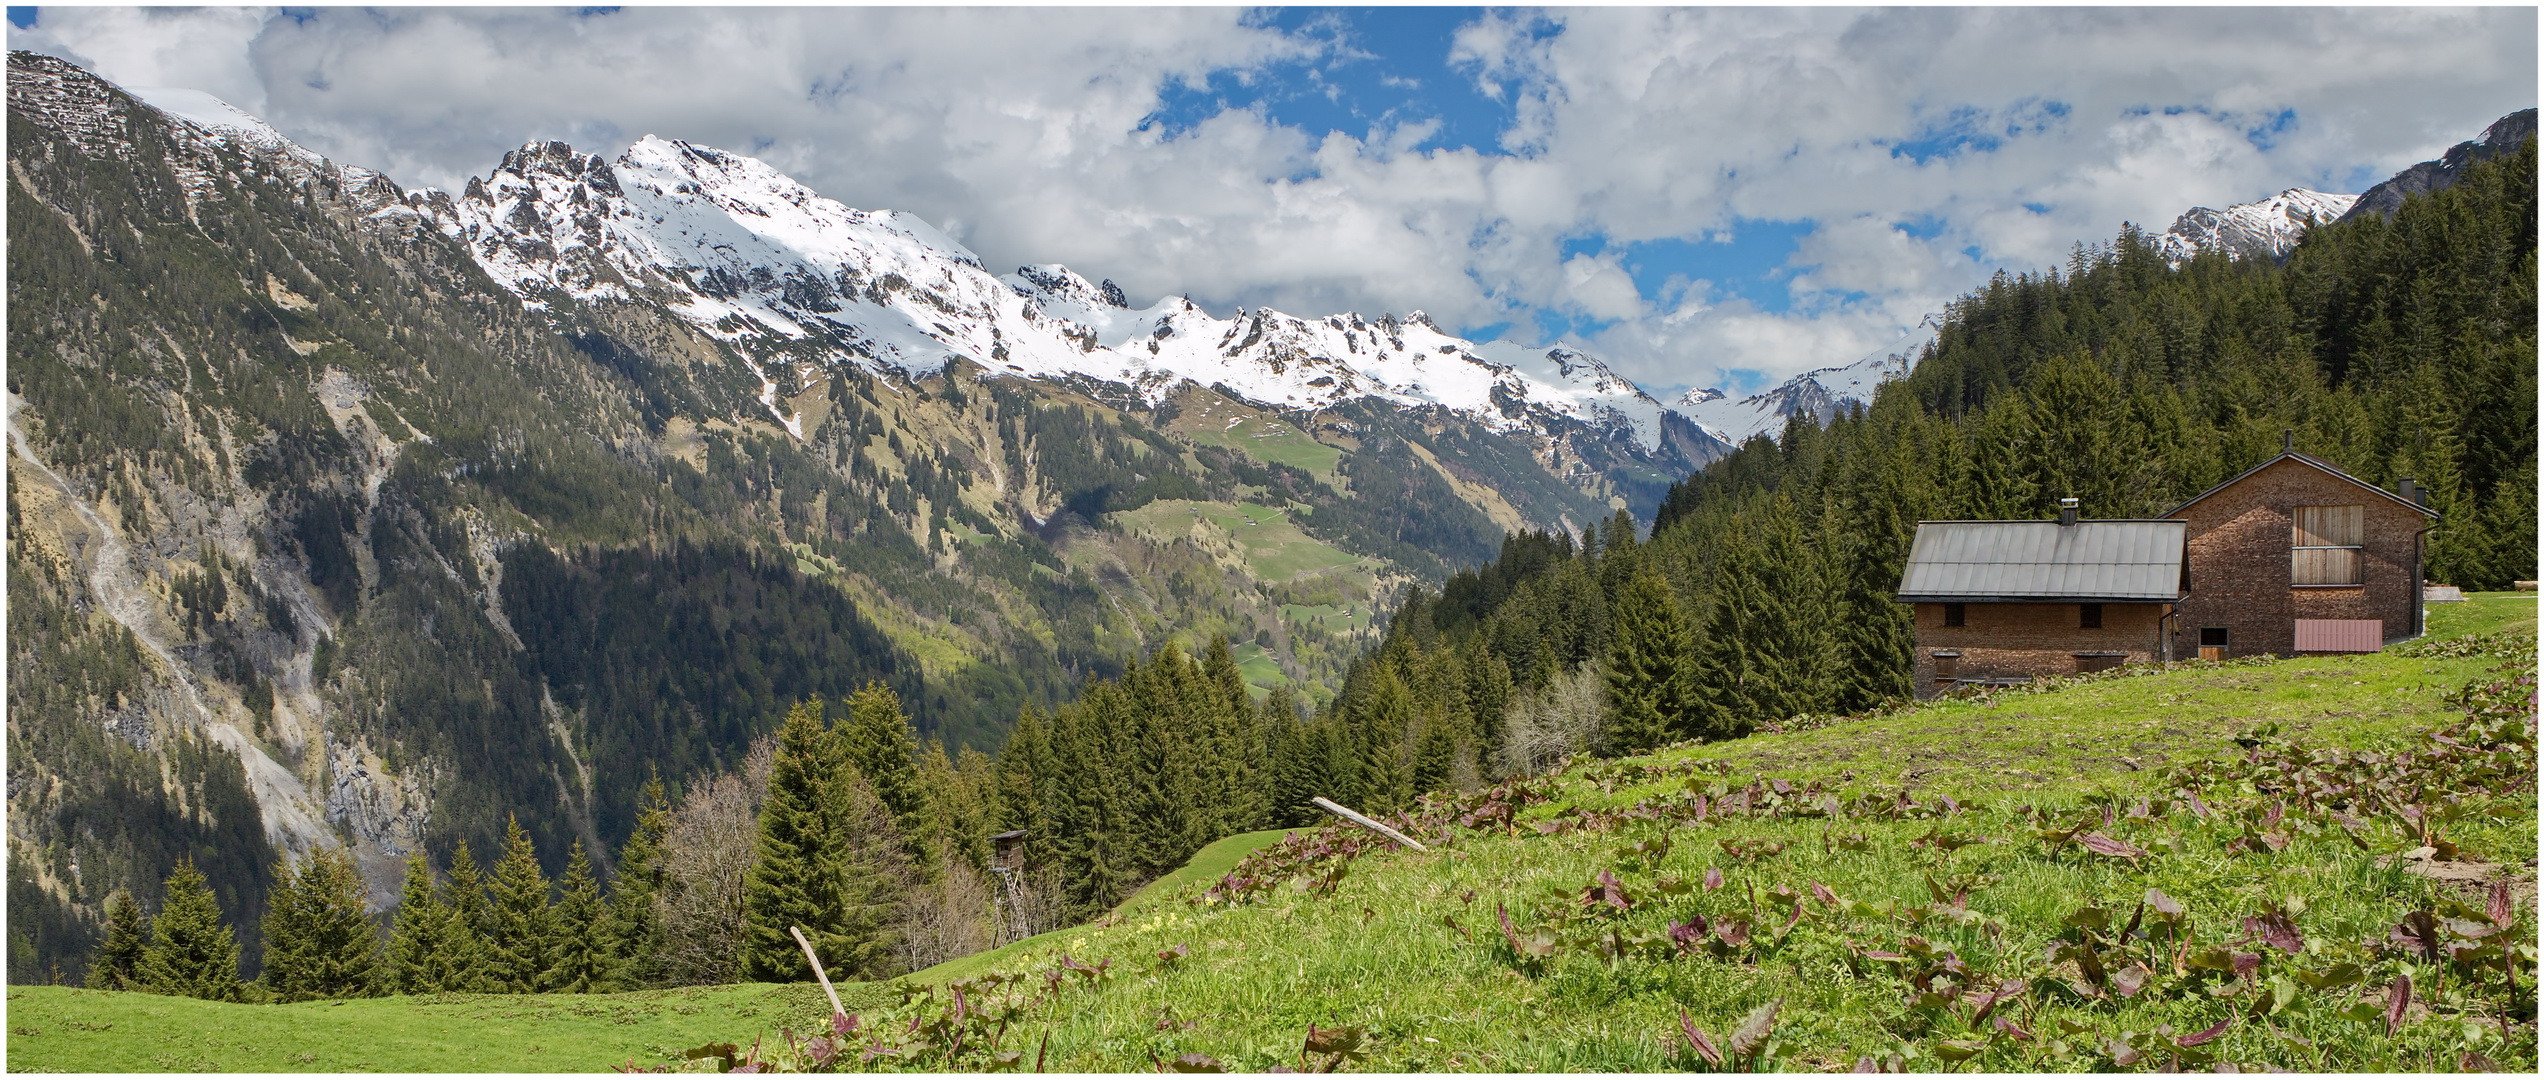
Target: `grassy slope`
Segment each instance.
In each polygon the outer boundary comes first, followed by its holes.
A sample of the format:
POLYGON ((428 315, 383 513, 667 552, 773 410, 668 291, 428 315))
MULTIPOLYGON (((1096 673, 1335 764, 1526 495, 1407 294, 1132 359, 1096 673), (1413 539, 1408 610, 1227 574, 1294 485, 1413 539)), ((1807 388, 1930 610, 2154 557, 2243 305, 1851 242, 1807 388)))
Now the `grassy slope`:
MULTIPOLYGON (((1902 931, 1882 917, 1806 923, 1763 963, 1608 961, 1567 952, 1533 974, 1516 969, 1492 925, 1497 901, 1521 923, 1566 904, 1650 825, 1608 833, 1465 835, 1445 851, 1364 857, 1330 898, 1290 892, 1237 908, 1188 904, 1219 872, 1278 832, 1229 837, 1098 924, 1056 932, 919 974, 928 981, 1048 967, 1059 953, 1118 962, 1111 984, 1066 995, 1049 1041, 1050 1068, 1129 1070, 1195 1050, 1247 1069, 1292 1063, 1308 1024, 1368 1027, 1376 1069, 1663 1070, 1690 1063, 1665 1036, 1681 1006, 1719 1038, 1758 1002, 1784 997, 1785 1068, 1825 1068, 1961 1032, 1922 1030, 1895 983, 1849 976, 1842 941, 1893 947, 1902 931), (1177 943, 1190 947, 1191 960, 1160 971, 1146 959, 1177 943)), ((2002 936, 1931 921, 1917 931, 1989 971, 2034 967, 2065 912, 2161 888, 2187 905, 2206 944, 2267 901, 2305 900, 2298 922, 2317 950, 2372 937, 2441 888, 2324 838, 2301 838, 2275 857, 2228 856, 2205 830, 2182 827, 2183 851, 2131 866, 2043 856, 2016 804, 2075 810, 2096 793, 2147 794, 2163 764, 2233 753, 2232 735, 2269 720, 2314 742, 2359 745, 2402 739, 2452 718, 2441 699, 2493 662, 2378 656, 2214 665, 1909 710, 1892 716, 1666 752, 1650 763, 1716 762, 1739 781, 1755 774, 1836 781, 1847 794, 1914 790, 1988 802, 1944 827, 2004 839, 1941 856, 1911 844, 1937 822, 1847 819, 1870 843, 1862 852, 1822 847, 1823 821, 1738 820, 1678 833, 1659 867, 1618 870, 1637 896, 1659 872, 1692 878, 1721 865, 1728 889, 1646 906, 1632 921, 1747 908, 1746 890, 1819 881, 1855 901, 1925 903, 1922 873, 1994 875, 1971 894, 1970 908, 2003 923, 2002 936), (1727 860, 1717 840, 1780 839, 1791 848, 1749 867, 1727 860)), ((591 1069, 811 1022, 823 1009, 812 987, 748 986, 587 997, 462 996, 248 1007, 38 987, 10 988, 8 1067, 17 1070, 591 1069)), ((2331 1012, 2347 1000, 2314 991, 2273 1019, 2316 1044, 2299 1050, 2244 1022, 2213 1045, 2229 1060, 2297 1068, 2452 1068, 2463 1033, 2457 1023, 2407 1025, 2399 1043, 2331 1012)), ((2229 1009, 2200 995, 2089 1006, 2037 991, 2021 1004, 2024 1025, 2042 1033, 2063 1016, 2089 1030, 2079 1043, 2168 1022, 2180 1033, 2210 1026, 2229 1009)), ((2533 794, 2517 793, 2452 833, 2473 858, 2523 866, 2530 892, 2537 847, 2533 794)), ((2534 625, 2535 597, 2507 594, 2433 609, 2433 637, 2534 625)), ((1616 807, 1684 781, 1603 787, 1578 769, 1565 776, 1563 802, 1616 807)), ((1998 1045, 1969 1066, 1990 1069, 2090 1069, 2100 1061, 1998 1045)), ((2533 1026, 2478 1046, 2511 1069, 2535 1066, 2533 1026)), ((842 988, 856 1010, 880 1009, 895 995, 873 984, 842 988)))
MULTIPOLYGON (((279 1005, 234 1005, 160 996, 47 987, 9 987, 7 1061, 9 1071, 149 1072, 196 1071, 326 1072, 601 1071, 631 1059, 641 1064, 660 1063, 700 1044, 738 1039, 747 1045, 755 1035, 825 1012, 818 987, 757 984, 589 996, 441 995, 279 1005)), ((881 1004, 892 998, 880 985, 843 988, 858 1001, 881 1004)))
MULTIPOLYGON (((1631 842, 1659 831, 1631 826, 1603 834, 1465 836, 1450 850, 1365 857, 1329 899, 1290 893, 1235 908, 1158 904, 1114 925, 1063 932, 999 965, 1012 971, 1047 966, 1057 953, 1115 960, 1129 970, 1107 987, 1065 998, 1049 1047, 1055 1067, 1123 1070, 1197 1051, 1246 1069, 1293 1063, 1307 1025, 1364 1025, 1376 1039, 1369 1069, 1661 1070, 1691 1062, 1668 1036, 1681 1006, 1719 1038, 1756 1004, 1784 997, 1787 1068, 1824 1068, 1965 1032, 1923 1029, 1896 982, 1848 975, 1843 941, 1895 948, 1903 929, 1886 918, 1813 919, 1763 963, 1608 961, 1577 952, 1557 956, 1534 976, 1517 969, 1492 926, 1497 901, 1522 924, 1571 900, 1631 842), (1145 961, 1175 943, 1189 946, 1192 960, 1164 971, 1145 961), (1168 1009, 1191 1028, 1160 1030, 1168 1009)), ((2182 852, 2129 865, 2046 855, 2016 805, 2075 812, 2095 793, 2146 794, 2164 763, 2235 753, 2231 736, 2267 720, 2318 744, 2396 741, 2454 718, 2441 699, 2494 663, 2381 655, 2211 666, 1919 708, 1895 716, 1663 753, 1655 763, 1720 762, 1738 781, 1756 775, 1836 781, 1847 794, 1894 792, 1904 776, 1925 800, 1939 792, 1989 803, 1945 827, 2001 839, 1942 856, 1911 844, 1937 823, 1848 819, 1839 828, 1866 834, 1868 851, 1822 848, 1822 821, 1736 820, 1676 836, 1659 867, 1619 871, 1637 893, 1661 873, 1693 878, 1720 865, 1727 890, 1646 906, 1632 924, 1658 930, 1667 915, 1747 910, 1746 890, 1821 881, 1852 900, 1926 904, 1923 873, 1994 875, 1971 895, 1970 908, 2003 923, 2002 936, 1930 921, 1916 931, 1989 971, 2034 970, 2066 913, 2093 903, 2132 902, 2154 885, 2187 905, 2204 944, 2220 942, 2264 902, 2306 902, 2298 922, 2319 953, 2289 962, 2299 968, 2382 931, 2441 889, 2328 838, 2301 838, 2278 856, 2229 856, 2216 829, 2181 826, 2182 852), (1782 840, 1790 849, 1746 868, 1724 857, 1719 839, 1782 840)), ((2295 1068, 2453 1068, 2463 1034, 2458 1023, 2408 1025, 2399 1043, 2332 1012, 2350 1002, 2338 992, 2311 992, 2274 1020, 2316 1046, 2298 1050, 2246 1022, 2213 1045, 2226 1059, 2295 1068)), ((2085 1027, 2078 1046, 2167 1023, 2183 1034, 2224 1019, 2231 1007, 2202 995, 2089 1006, 2036 991, 2021 1021, 2036 1032, 2064 1017, 2085 1027)), ((2490 819, 2459 822, 2453 835, 2474 858, 2533 867, 2536 823, 2532 793, 2508 793, 2490 819)), ((2533 596, 2492 596, 2436 610, 2437 636, 2533 623, 2533 596)), ((2000 1044, 1970 1065, 1990 1069, 2084 1069, 2100 1063, 2088 1050, 2065 1058, 2000 1044)), ((1575 770, 1565 794, 1585 806, 1620 806, 1684 781, 1602 790, 1575 770)), ((2534 1066, 2534 1027, 2476 1046, 2511 1068, 2534 1066)))

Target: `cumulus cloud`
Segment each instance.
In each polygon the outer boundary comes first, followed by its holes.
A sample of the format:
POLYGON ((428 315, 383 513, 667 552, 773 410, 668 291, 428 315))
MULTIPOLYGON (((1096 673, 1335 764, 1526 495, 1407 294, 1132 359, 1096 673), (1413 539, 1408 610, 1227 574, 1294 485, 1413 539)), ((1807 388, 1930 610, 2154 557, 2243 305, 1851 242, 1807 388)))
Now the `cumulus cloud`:
POLYGON ((1296 79, 1302 95, 1343 94, 1330 65, 1373 62, 1331 16, 1290 31, 1233 9, 619 9, 46 9, 11 44, 61 53, 130 86, 192 86, 219 94, 332 157, 381 169, 405 183, 456 186, 526 140, 561 139, 608 154, 648 132, 756 155, 850 205, 910 209, 940 224, 994 266, 1061 261, 1146 297, 1183 292, 1216 309, 1266 303, 1300 313, 1426 309, 1444 325, 1520 324, 1543 312, 1597 325, 1586 344, 1656 390, 1758 373, 1769 378, 1861 357, 1998 268, 2037 269, 2133 220, 2158 229, 2193 204, 2220 206, 2300 185, 2343 191, 2439 153, 2504 113, 2534 104, 2536 13, 2531 9, 1626 8, 1479 13, 1434 48, 1509 117, 1487 150, 1422 148, 1437 126, 1383 119, 1362 132, 1300 130, 1261 108, 1231 108, 1173 128, 1152 121, 1165 97, 1223 80, 1296 79), (1768 311, 1698 273, 1639 288, 1621 251, 1637 241, 1704 238, 1755 220, 1813 222, 1777 277, 1792 304, 1768 311), (1597 236, 1605 254, 1568 254, 1567 241, 1597 236))

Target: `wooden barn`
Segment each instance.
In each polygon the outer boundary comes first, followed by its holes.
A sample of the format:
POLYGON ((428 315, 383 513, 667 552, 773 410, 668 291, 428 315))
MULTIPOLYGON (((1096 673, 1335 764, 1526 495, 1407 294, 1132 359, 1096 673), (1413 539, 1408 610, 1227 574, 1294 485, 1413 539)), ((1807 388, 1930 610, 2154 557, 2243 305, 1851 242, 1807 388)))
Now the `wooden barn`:
POLYGON ((2290 450, 2178 506, 2164 516, 2187 524, 2193 593, 2181 605, 2174 645, 2181 656, 2215 658, 2265 654, 2379 651, 2385 644, 2418 636, 2423 631, 2424 591, 2422 560, 2426 534, 2439 523, 2411 479, 2401 480, 2399 495, 2352 476, 2320 458, 2290 450))
POLYGON ((2391 493, 2293 448, 2154 519, 2087 520, 2067 498, 2057 521, 1921 521, 1895 598, 1915 607, 1917 693, 1925 696, 1963 685, 2002 685, 2135 663, 2242 656, 2374 651, 2421 633, 2424 595, 2421 567, 2426 534, 2438 523, 2411 479, 2391 493))
POLYGON ((1896 599, 1915 607, 1915 684, 1921 696, 1958 686, 2020 683, 2034 679, 2172 659, 2170 616, 2188 591, 2184 522, 2173 520, 2081 520, 2071 498, 2056 521, 1920 521, 1896 599))

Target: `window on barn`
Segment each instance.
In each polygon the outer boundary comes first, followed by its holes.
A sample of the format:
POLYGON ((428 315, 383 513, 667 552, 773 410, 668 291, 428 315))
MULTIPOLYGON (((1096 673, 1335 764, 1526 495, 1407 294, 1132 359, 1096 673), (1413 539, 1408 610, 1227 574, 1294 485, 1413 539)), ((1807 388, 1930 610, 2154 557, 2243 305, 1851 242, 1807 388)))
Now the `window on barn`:
POLYGON ((2298 586, 2355 585, 2363 583, 2363 562, 2362 555, 2364 506, 2297 506, 2292 518, 2292 584, 2298 586))
POLYGON ((1946 603, 1943 610, 1943 625, 1947 627, 1962 627, 1966 625, 1966 605, 1959 603, 1946 603))
POLYGON ((2101 628, 2103 624, 2103 605, 2096 603, 2079 604, 2079 628, 2101 628))

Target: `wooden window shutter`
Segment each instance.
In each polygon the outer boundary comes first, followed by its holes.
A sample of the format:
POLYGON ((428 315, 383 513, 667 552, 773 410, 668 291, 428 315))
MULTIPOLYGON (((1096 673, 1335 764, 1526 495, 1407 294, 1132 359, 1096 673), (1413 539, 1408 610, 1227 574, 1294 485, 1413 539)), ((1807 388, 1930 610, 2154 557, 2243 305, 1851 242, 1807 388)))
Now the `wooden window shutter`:
POLYGON ((2359 505, 2345 506, 2307 506, 2295 508, 2293 547, 2356 547, 2363 543, 2364 507, 2359 505))
POLYGON ((2353 585, 2363 583, 2362 551, 2364 518, 2364 505, 2342 506, 2309 506, 2293 508, 2291 583, 2295 585, 2353 585))

